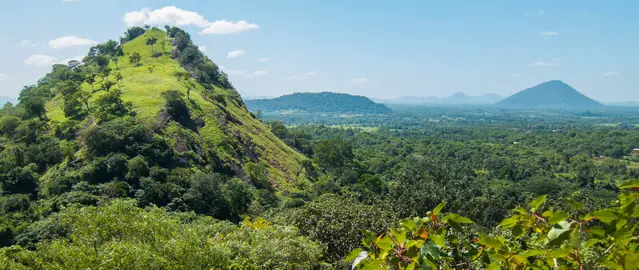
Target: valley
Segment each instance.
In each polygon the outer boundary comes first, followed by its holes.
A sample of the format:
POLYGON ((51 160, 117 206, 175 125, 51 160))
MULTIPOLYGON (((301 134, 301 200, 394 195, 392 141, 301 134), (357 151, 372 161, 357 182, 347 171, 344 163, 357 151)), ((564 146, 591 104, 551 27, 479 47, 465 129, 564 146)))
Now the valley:
MULTIPOLYGON (((130 26, 122 36, 102 43, 94 42, 82 59, 47 65, 47 74, 22 89, 15 100, 11 99, 0 109, 0 269, 487 269, 636 269, 639 264, 639 107, 604 105, 559 80, 546 81, 505 97, 492 93, 474 97, 460 92, 444 98, 409 96, 392 99, 377 99, 337 92, 297 92, 273 98, 243 99, 231 80, 248 81, 269 73, 233 70, 219 65, 194 40, 195 36, 178 26, 130 26)), ((205 25, 200 35, 213 31, 226 36, 230 22, 203 22, 195 16, 196 25, 205 25)), ((124 17, 130 21, 144 15, 159 21, 167 19, 145 9, 124 17)), ((238 49, 226 55, 228 63, 247 52, 238 49)), ((368 78, 352 80, 351 85, 374 85, 368 78)), ((297 81, 309 80, 318 74, 308 72, 297 81)), ((262 56, 253 61, 265 64, 271 60, 262 56)), ((242 21, 247 30, 260 28, 242 21)), ((189 19, 175 25, 191 24, 189 19)))

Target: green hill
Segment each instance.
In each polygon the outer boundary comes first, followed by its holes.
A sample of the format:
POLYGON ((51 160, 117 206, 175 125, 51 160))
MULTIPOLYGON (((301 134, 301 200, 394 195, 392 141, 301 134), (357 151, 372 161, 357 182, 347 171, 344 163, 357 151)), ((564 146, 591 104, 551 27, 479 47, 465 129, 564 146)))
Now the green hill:
MULTIPOLYGON (((7 157, 0 166, 0 175, 7 175, 15 168, 37 180, 35 190, 40 199, 56 199, 59 204, 71 203, 68 198, 81 186, 90 191, 81 200, 97 201, 111 196, 99 190, 107 186, 120 197, 136 197, 141 205, 151 204, 198 210, 188 203, 188 191, 194 187, 184 180, 199 174, 238 179, 268 193, 278 194, 295 188, 305 177, 300 163, 305 157, 285 144, 272 133, 269 128, 248 112, 240 96, 228 80, 226 75, 191 42, 189 34, 178 28, 172 28, 167 32, 155 28, 145 31, 141 28, 132 28, 126 34, 121 45, 113 41, 94 46, 82 62, 73 61, 66 65, 54 65, 51 72, 38 81, 37 85, 26 87, 20 94, 20 104, 0 111, 1 156, 7 157)), ((232 215, 219 210, 220 217, 232 215)))
POLYGON ((247 106, 251 111, 255 111, 259 110, 268 112, 273 111, 292 110, 303 111, 311 113, 331 113, 354 114, 383 114, 392 112, 392 110, 382 104, 378 104, 363 96, 358 96, 340 93, 324 92, 320 93, 295 93, 271 99, 259 99, 246 101, 247 106))
POLYGON ((521 91, 497 103, 498 106, 532 108, 583 108, 598 107, 602 106, 600 103, 582 94, 572 87, 559 80, 552 80, 521 91))

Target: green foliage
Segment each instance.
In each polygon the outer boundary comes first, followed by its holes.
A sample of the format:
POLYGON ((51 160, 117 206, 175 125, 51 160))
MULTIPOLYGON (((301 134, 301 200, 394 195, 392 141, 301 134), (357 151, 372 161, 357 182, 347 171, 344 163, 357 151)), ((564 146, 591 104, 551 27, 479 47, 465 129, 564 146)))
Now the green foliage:
POLYGON ((145 29, 140 27, 130 27, 125 33, 124 39, 123 37, 122 39, 122 43, 124 43, 128 41, 130 41, 145 33, 145 29))
MULTIPOLYGON (((612 208, 601 209, 591 213, 580 214, 582 204, 572 201, 567 203, 572 210, 568 212, 544 208, 546 196, 539 196, 529 204, 528 209, 518 207, 513 210, 512 215, 501 222, 496 234, 472 233, 466 225, 474 223, 469 219, 455 214, 444 215, 440 212, 446 204, 440 204, 432 212, 428 212, 426 217, 402 220, 399 227, 390 229, 388 233, 377 236, 373 233, 368 233, 361 243, 369 252, 356 248, 345 260, 354 262, 358 269, 413 269, 417 268, 434 269, 481 268, 492 269, 593 269, 597 268, 616 269, 636 269, 639 256, 639 241, 636 235, 636 221, 639 216, 639 195, 636 191, 619 194, 618 200, 612 208), (357 255, 365 258, 356 260, 357 255)), ((629 190, 639 189, 639 181, 634 180, 619 187, 629 190)))
MULTIPOLYGON (((0 250, 0 262, 11 269, 87 269, 152 269, 156 268, 169 269, 316 269, 319 265, 320 247, 307 239, 299 236, 292 228, 274 225, 262 222, 260 226, 250 222, 237 226, 227 222, 217 221, 211 218, 186 213, 182 214, 169 213, 158 208, 140 209, 134 202, 117 200, 107 205, 99 207, 68 208, 48 219, 58 225, 57 233, 49 233, 45 240, 35 245, 34 252, 17 246, 0 250)), ((43 232, 47 231, 45 223, 32 230, 43 232)))
POLYGON ((395 217, 390 212, 378 206, 368 205, 341 198, 328 196, 307 204, 300 208, 294 209, 289 212, 282 215, 281 218, 286 220, 287 224, 291 224, 297 227, 303 235, 307 235, 312 239, 326 246, 327 250, 324 257, 330 262, 337 262, 349 253, 351 250, 359 245, 362 235, 361 231, 366 230, 381 233, 391 224, 395 217))
POLYGON ((135 52, 129 56, 129 62, 137 66, 139 65, 141 60, 141 55, 137 52, 135 52))

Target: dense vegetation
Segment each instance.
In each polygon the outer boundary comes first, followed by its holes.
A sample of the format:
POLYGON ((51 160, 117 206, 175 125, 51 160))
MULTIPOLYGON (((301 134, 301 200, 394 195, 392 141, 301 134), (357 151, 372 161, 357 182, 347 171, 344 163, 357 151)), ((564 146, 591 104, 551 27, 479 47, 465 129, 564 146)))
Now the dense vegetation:
POLYGON ((595 108, 603 106, 600 103, 582 94, 575 89, 561 81, 553 80, 538 85, 521 91, 500 101, 496 105, 501 106, 531 108, 539 107, 546 108, 567 108, 574 107, 595 108))
POLYGON ((253 111, 262 111, 266 112, 279 111, 302 111, 308 113, 330 113, 353 114, 382 114, 389 113, 392 111, 382 104, 378 104, 365 97, 339 93, 325 92, 320 93, 296 93, 271 99, 263 99, 249 100, 246 102, 249 109, 253 111))
MULTIPOLYGON (((359 269, 475 269, 521 269, 580 268, 637 269, 637 181, 639 177, 639 158, 631 153, 639 144, 638 118, 632 109, 614 112, 516 111, 480 108, 398 108, 397 112, 343 118, 340 113, 295 115, 264 123, 250 114, 225 74, 193 45, 186 31, 168 25, 164 30, 133 27, 119 40, 93 46, 83 61, 56 66, 36 84, 23 88, 17 105, 7 104, 0 111, 0 253, 0 269, 344 269, 354 261, 359 269)), ((356 106, 320 103, 316 106, 356 106)))

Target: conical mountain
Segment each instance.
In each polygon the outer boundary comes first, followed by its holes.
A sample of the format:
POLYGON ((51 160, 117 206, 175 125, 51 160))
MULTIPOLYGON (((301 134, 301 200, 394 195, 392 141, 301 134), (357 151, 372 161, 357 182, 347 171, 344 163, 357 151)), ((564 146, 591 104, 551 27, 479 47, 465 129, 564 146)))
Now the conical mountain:
MULTIPOLYGON (((248 112, 242 99, 221 70, 192 43, 188 33, 175 27, 166 32, 156 28, 145 31, 141 28, 131 28, 122 39, 123 45, 110 41, 93 47, 82 62, 73 61, 68 65, 54 65, 52 71, 32 87, 25 87, 20 96, 21 103, 14 110, 26 110, 28 116, 21 121, 34 121, 46 126, 39 136, 50 138, 54 144, 65 145, 64 155, 40 164, 36 172, 41 182, 59 181, 56 177, 67 174, 70 178, 55 193, 67 192, 81 181, 96 184, 125 180, 135 196, 159 196, 164 199, 149 199, 150 203, 165 204, 172 200, 181 201, 180 195, 189 185, 177 184, 163 195, 152 195, 176 173, 175 179, 187 178, 196 173, 226 175, 230 178, 237 177, 260 188, 269 185, 277 190, 285 192, 306 176, 300 162, 306 158, 288 146, 273 134, 268 127, 248 112), (144 189, 142 179, 153 178, 154 188, 144 189), (38 102, 44 102, 45 108, 37 109, 38 102)), ((52 192, 45 184, 44 193, 52 192)))
POLYGON ((510 107, 533 108, 543 107, 548 108, 585 108, 602 106, 600 103, 584 95, 564 82, 557 80, 552 80, 521 91, 497 103, 496 105, 510 107))

